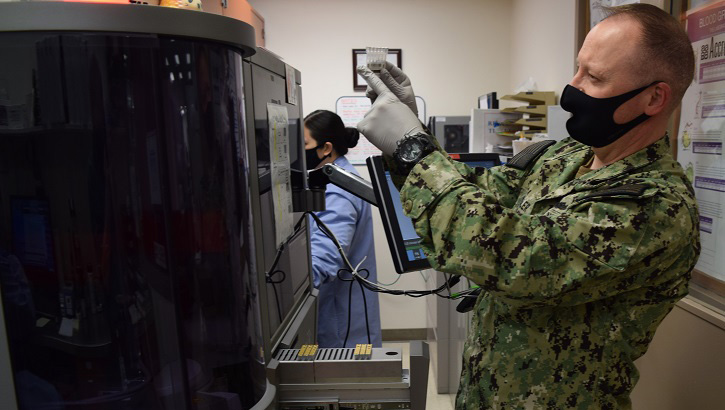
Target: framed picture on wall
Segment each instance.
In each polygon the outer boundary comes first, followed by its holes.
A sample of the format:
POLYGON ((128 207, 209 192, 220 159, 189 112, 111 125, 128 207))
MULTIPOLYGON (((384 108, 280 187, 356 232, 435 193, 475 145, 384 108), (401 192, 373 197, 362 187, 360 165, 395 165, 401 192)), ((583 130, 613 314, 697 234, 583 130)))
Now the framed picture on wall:
MULTIPOLYGON (((352 49, 352 59, 353 89, 356 91, 365 91, 367 86, 365 81, 356 71, 356 67, 362 65, 366 65, 367 61, 366 49, 352 49)), ((402 70, 402 49, 388 49, 387 60, 402 70)))

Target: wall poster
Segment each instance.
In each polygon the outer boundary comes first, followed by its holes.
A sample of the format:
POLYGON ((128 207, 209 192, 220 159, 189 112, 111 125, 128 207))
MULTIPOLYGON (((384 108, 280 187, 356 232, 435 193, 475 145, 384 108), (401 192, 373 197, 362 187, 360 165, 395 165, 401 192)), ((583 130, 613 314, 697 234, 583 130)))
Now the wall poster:
POLYGON ((722 154, 722 148, 725 141, 725 0, 706 8, 692 11, 687 15, 687 32, 695 52, 696 67, 694 81, 684 96, 678 135, 678 160, 683 167, 695 190, 700 214, 700 234, 702 249, 696 268, 704 274, 725 283, 725 230, 725 165, 722 154))

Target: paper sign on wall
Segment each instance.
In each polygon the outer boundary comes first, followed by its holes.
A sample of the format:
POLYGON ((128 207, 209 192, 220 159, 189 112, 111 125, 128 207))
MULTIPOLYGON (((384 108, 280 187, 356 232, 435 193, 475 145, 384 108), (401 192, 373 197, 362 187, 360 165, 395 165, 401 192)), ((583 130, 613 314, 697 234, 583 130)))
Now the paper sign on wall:
POLYGON ((290 170, 288 113, 286 107, 268 102, 267 109, 269 130, 271 173, 271 186, 272 190, 275 221, 275 235, 277 247, 285 242, 293 232, 294 227, 291 191, 290 170))
POLYGON ((725 141, 725 55, 722 51, 725 43, 725 2, 719 2, 712 7, 690 13, 687 18, 687 31, 695 53, 696 67, 694 81, 688 89, 682 101, 682 110, 678 136, 678 159, 694 187, 699 208, 701 253, 695 269, 725 282, 725 252, 721 252, 725 244, 725 165, 722 154, 722 148, 725 141))

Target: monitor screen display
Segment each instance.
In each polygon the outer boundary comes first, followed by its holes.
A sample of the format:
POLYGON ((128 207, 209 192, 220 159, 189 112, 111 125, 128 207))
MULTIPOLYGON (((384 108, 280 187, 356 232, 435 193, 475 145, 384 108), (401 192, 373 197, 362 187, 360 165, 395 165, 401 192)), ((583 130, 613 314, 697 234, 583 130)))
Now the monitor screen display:
MULTIPOLYGON (((412 221, 404 213, 400 198, 400 194, 393 182, 390 172, 386 168, 381 156, 368 157, 367 162, 376 196, 378 206, 395 268, 398 273, 427 269, 430 265, 422 249, 421 240, 415 231, 412 221)), ((501 164, 498 154, 455 154, 451 156, 457 160, 473 167, 482 167, 489 168, 501 164)))
POLYGON ((483 161, 466 161, 465 163, 470 166, 473 167, 479 167, 490 168, 494 166, 500 165, 500 160, 498 161, 490 160, 487 160, 483 161))
POLYGON ((388 191, 392 199, 392 203, 400 232, 400 234, 407 258, 409 261, 426 259, 422 251, 420 243, 421 241, 415 230, 411 219, 405 216, 400 199, 400 194, 393 182, 390 172, 385 170, 388 191))

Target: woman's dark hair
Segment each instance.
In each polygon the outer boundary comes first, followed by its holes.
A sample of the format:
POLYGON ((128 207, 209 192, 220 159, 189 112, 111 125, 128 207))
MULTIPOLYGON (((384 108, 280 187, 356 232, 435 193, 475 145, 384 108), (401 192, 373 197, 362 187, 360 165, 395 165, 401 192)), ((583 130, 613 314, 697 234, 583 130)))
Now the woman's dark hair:
POLYGON ((305 116, 304 124, 308 129, 312 138, 320 145, 331 142, 335 151, 341 156, 347 153, 349 148, 353 148, 357 145, 359 137, 359 133, 357 129, 345 126, 341 118, 336 114, 327 110, 317 110, 305 116))

